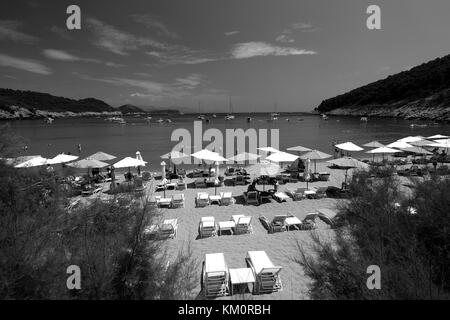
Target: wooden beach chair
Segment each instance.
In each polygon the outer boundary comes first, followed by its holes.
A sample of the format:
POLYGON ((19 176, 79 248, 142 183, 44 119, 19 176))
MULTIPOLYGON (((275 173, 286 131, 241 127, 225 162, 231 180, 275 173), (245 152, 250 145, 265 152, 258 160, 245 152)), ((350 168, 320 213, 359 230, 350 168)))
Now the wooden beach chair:
POLYGON ((202 287, 204 294, 206 298, 212 297, 225 296, 229 294, 229 271, 223 253, 214 253, 212 254, 206 254, 205 259, 203 263, 202 278, 202 287))
POLYGON ((206 185, 205 179, 196 179, 194 182, 195 189, 196 188, 207 188, 207 183, 206 185))
POLYGON ((239 185, 246 185, 247 182, 244 176, 240 175, 233 177, 233 182, 234 186, 239 185))
POLYGON ((199 234, 200 238, 210 237, 218 235, 217 234, 217 229, 216 225, 215 218, 211 216, 207 216, 209 217, 202 217, 200 222, 199 225, 199 234))
POLYGON ((233 203, 233 201, 232 192, 220 192, 220 198, 221 196, 220 205, 223 206, 227 206, 233 203))
POLYGON ((333 210, 325 208, 322 208, 317 210, 318 212, 318 217, 323 221, 328 224, 328 225, 333 226, 333 220, 336 216, 337 214, 333 210))
POLYGON ((252 219, 252 217, 251 216, 239 215, 232 215, 231 220, 234 221, 235 225, 235 234, 243 234, 252 233, 253 231, 251 223, 252 219))
POLYGON ((327 192, 328 187, 317 187, 319 188, 315 188, 316 193, 315 196, 317 198, 323 198, 327 197, 326 190, 327 192))
POLYGON ((209 205, 210 204, 209 199, 209 194, 205 192, 199 192, 196 197, 195 199, 195 203, 196 207, 204 207, 209 205))
POLYGON ((322 181, 328 181, 330 176, 330 173, 326 172, 319 172, 318 175, 319 175, 319 179, 317 180, 322 181))
POLYGON ((185 199, 184 194, 175 194, 172 196, 172 200, 171 207, 174 208, 180 208, 180 207, 184 208, 185 206, 185 199))
POLYGON ((249 205, 254 204, 259 205, 259 199, 258 192, 256 191, 251 191, 247 192, 244 192, 244 197, 246 205, 249 205))
POLYGON ((282 284, 281 279, 279 274, 282 269, 282 267, 274 265, 267 255, 265 251, 248 251, 247 253, 246 260, 248 267, 251 268, 255 278, 254 293, 257 294, 277 292, 282 290, 282 284))
POLYGON ((158 233, 161 238, 176 238, 178 225, 177 219, 165 219, 159 228, 159 232, 158 233))
POLYGON ((295 201, 301 200, 306 198, 305 191, 308 189, 304 188, 298 188, 294 190, 287 190, 287 192, 292 198, 295 201))
POLYGON ((287 217, 287 215, 276 215, 272 220, 269 225, 269 233, 282 232, 283 232, 287 231, 285 223, 285 221, 287 217))
POLYGON ((286 202, 289 197, 285 192, 277 191, 279 192, 274 193, 272 196, 275 200, 281 203, 282 202, 286 202))
POLYGON ((134 181, 134 188, 135 192, 144 192, 146 188, 146 185, 144 183, 142 178, 136 178, 134 181))
POLYGON ((183 180, 179 180, 181 181, 177 181, 176 184, 176 190, 185 190, 186 188, 186 182, 183 180))

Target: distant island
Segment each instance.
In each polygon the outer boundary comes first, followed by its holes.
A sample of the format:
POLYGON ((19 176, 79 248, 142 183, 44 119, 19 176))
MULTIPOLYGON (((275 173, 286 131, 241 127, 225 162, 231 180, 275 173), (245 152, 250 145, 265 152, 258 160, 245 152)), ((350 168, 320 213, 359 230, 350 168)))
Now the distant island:
POLYGON ((63 97, 54 96, 50 94, 31 91, 27 91, 8 89, 0 89, 0 120, 13 120, 26 119, 45 118, 49 117, 56 118, 79 117, 100 116, 117 116, 129 114, 145 114, 168 115, 180 114, 180 111, 175 109, 159 109, 155 107, 147 107, 150 109, 145 111, 144 107, 139 107, 128 104, 115 108, 101 100, 93 98, 89 98, 77 100, 63 97))
POLYGON ((450 121, 450 54, 423 64, 408 70, 353 90, 349 92, 323 101, 315 110, 321 114, 336 115, 394 117, 409 119, 417 119, 441 121, 450 121))

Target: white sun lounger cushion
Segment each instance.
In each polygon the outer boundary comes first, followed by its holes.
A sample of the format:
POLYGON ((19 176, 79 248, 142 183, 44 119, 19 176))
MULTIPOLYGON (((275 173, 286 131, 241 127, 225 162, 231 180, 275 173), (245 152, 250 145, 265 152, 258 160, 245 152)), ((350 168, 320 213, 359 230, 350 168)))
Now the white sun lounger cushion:
POLYGON ((248 255, 252 263, 254 268, 257 275, 260 274, 263 268, 265 272, 275 271, 272 273, 278 273, 281 268, 282 267, 275 266, 271 261, 267 255, 265 251, 250 251, 249 250, 248 255))

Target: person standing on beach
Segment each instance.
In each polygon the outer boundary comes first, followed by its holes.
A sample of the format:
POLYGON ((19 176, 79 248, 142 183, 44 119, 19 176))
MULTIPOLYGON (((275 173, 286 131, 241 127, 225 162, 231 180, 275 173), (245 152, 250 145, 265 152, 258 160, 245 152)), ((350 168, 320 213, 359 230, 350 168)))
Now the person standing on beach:
POLYGON ((79 143, 77 147, 79 155, 80 153, 81 155, 81 144, 79 143))

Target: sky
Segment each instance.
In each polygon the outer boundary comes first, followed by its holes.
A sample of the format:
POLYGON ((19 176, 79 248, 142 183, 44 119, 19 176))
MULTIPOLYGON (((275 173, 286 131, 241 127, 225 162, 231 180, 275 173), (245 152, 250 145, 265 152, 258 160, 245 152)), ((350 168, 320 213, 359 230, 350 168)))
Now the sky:
POLYGON ((230 99, 235 112, 310 111, 319 105, 321 101, 450 53, 450 0, 398 0, 394 1, 332 0, 140 0, 114 1, 16 0, 0 2, 0 87, 43 92, 76 99, 91 97, 99 98, 115 107, 126 104, 164 108, 178 106, 196 112, 227 112, 230 99), (81 8, 81 30, 68 30, 66 26, 67 6, 75 4, 81 8), (370 30, 365 26, 368 15, 365 11, 369 5, 378 5, 381 10, 381 30, 370 30))

